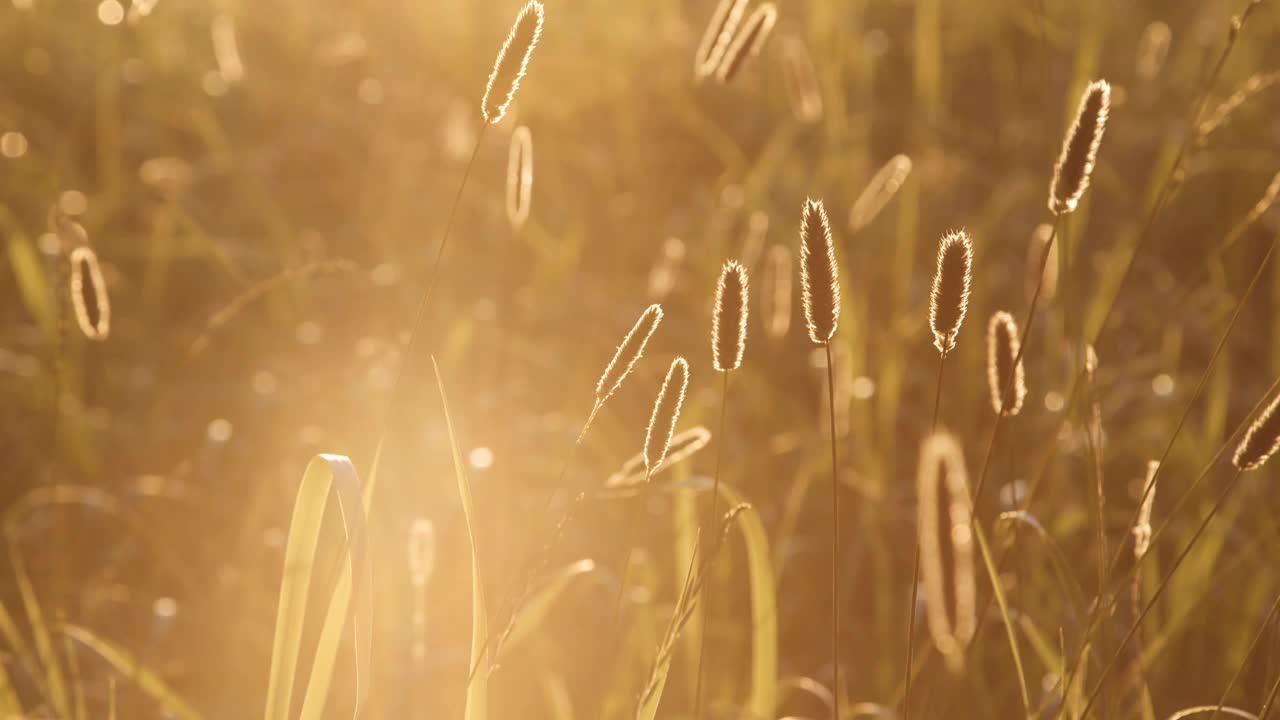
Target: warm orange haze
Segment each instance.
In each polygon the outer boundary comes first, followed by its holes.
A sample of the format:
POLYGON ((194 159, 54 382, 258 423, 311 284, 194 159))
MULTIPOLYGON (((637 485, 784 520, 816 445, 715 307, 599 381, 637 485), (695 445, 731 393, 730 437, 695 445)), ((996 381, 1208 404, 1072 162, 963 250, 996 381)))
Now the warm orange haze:
POLYGON ((0 451, 0 719, 531 720, 1147 720, 1280 718, 1280 497, 1274 483, 1280 424, 1280 9, 1274 0, 800 0, 525 0, 362 2, 124 0, 0 0, 0 451))

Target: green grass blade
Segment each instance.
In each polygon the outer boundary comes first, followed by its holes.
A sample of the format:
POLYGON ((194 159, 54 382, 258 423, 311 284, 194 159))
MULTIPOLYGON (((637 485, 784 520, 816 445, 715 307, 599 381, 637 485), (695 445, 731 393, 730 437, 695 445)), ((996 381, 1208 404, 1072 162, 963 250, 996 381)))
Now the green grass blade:
POLYGON ((719 486, 728 507, 747 506, 735 516, 745 545, 751 601, 751 636, 752 640, 751 689, 746 708, 748 715, 754 718, 774 718, 779 696, 777 611, 773 569, 767 534, 757 511, 745 502, 741 495, 722 481, 719 486))
POLYGON ((7 253, 20 299, 30 315, 38 324, 46 338, 52 339, 57 334, 56 317, 43 264, 34 245, 13 220, 7 209, 0 207, 0 229, 7 234, 7 253))
POLYGON ((140 664, 136 658, 127 651, 81 626, 67 624, 60 627, 63 633, 88 648, 108 662, 117 672, 133 681, 143 693, 154 700, 169 713, 182 720, 201 720, 203 716, 185 701, 157 675, 148 668, 140 664))
POLYGON ((35 654, 43 670, 43 680, 47 697, 58 717, 71 717, 71 710, 67 685, 45 616, 29 574, 19 545, 18 518, 23 506, 16 503, 6 514, 4 528, 11 563, 14 569, 15 578, 20 597, 30 625, 35 647, 35 654))
POLYGON ((338 497, 348 546, 348 562, 329 602, 329 609, 316 650, 316 658, 304 701, 302 717, 319 717, 327 694, 351 588, 353 568, 361 574, 362 592, 358 595, 354 630, 356 653, 356 714, 362 709, 366 694, 370 663, 371 603, 371 572, 366 555, 367 531, 359 483, 355 469, 347 457, 322 454, 312 459, 305 470, 294 507, 287 544, 273 647, 265 717, 269 720, 289 720, 291 700, 306 612, 306 603, 314 568, 315 553, 325 509, 331 488, 338 497), (339 619, 332 622, 333 608, 339 604, 344 607, 339 619), (317 674, 324 658, 328 658, 328 672, 317 674))
MULTIPOLYGON (((488 627, 475 531, 475 510, 450 415, 444 386, 438 367, 433 356, 432 362, 441 398, 445 421, 449 436, 455 474, 458 486, 468 533, 472 563, 472 607, 473 619, 470 662, 469 667, 475 667, 487 652, 488 627)), ((483 670, 478 671, 468 685, 464 720, 484 720, 487 716, 487 672, 483 670)))
POLYGON ((1026 677, 1017 639, 1016 630, 1011 619, 999 576, 994 565, 984 532, 979 524, 975 523, 972 526, 991 585, 993 593, 999 607, 1002 621, 1006 631, 1017 675, 1019 690, 1024 710, 1024 715, 1030 716, 1031 703, 1028 694, 1026 677))

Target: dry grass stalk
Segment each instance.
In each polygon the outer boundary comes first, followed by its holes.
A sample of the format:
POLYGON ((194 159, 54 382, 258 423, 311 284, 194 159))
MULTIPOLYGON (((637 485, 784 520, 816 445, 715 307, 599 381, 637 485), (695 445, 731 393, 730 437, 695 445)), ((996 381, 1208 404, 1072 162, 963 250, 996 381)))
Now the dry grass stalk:
POLYGON ((647 477, 651 477, 665 459, 671 445, 675 426, 681 409, 688 383, 689 368, 686 360, 678 356, 670 366, 656 400, 647 430, 644 448, 644 457, 647 477))
POLYGON ((713 317, 712 344, 714 370, 724 372, 735 370, 741 365, 747 333, 749 289, 747 272, 743 266, 735 261, 727 261, 723 267, 717 287, 713 317))
POLYGON ((1145 82, 1150 82, 1154 80, 1162 69, 1167 58, 1171 40, 1171 30, 1168 24, 1159 20, 1148 23, 1139 40, 1136 62, 1136 73, 1139 79, 1145 82))
POLYGON ((1140 561, 1148 552, 1152 536, 1151 516, 1157 487, 1155 483, 1160 464, 1157 460, 1149 461, 1144 488, 1150 487, 1140 507, 1136 522, 1132 530, 1134 537, 1134 556, 1136 561, 1140 561))
POLYGON ((747 0, 720 0, 716 7, 705 31, 695 56, 695 75, 700 78, 709 77, 716 71, 733 39, 736 30, 744 13, 747 4, 747 0))
POLYGON ((1233 457, 1233 465, 1241 471, 1253 470, 1264 464, 1280 447, 1280 412, 1276 412, 1280 404, 1280 396, 1276 397, 1259 415, 1246 432, 1233 457))
POLYGON ((767 41, 777 20, 777 7, 772 3, 764 3, 754 10, 725 52, 716 72, 716 76, 719 81, 726 84, 732 81, 749 59, 757 56, 767 41))
POLYGON ((529 216, 531 208, 531 192, 533 177, 533 153, 531 133, 528 127, 521 125, 512 134, 509 151, 506 193, 506 210, 508 219, 513 229, 517 231, 523 227, 529 216))
POLYGON ((1206 144, 1210 136, 1224 125, 1240 107, 1244 105, 1248 100, 1280 82, 1280 70, 1263 73, 1257 73, 1248 78, 1232 95, 1218 105, 1215 109, 1197 128, 1196 141, 1198 147, 1206 144))
POLYGON ((542 31, 545 6, 538 0, 530 0, 523 8, 517 17, 495 60, 494 66, 488 81, 481 106, 484 119, 490 124, 496 124, 504 117, 526 71, 529 59, 542 31))
POLYGON ((802 123, 814 123, 821 119, 823 111, 823 101, 815 67, 806 45, 800 38, 788 37, 782 41, 781 60, 784 82, 790 108, 795 118, 802 123))
MULTIPOLYGON (((699 425, 672 436, 665 460, 650 474, 655 475, 673 466, 697 453, 709 444, 712 434, 705 426, 699 425)), ((606 479, 605 487, 611 489, 630 487, 644 482, 647 474, 645 470, 644 453, 642 452, 631 457, 615 472, 606 479)))
POLYGON ((763 289, 761 300, 764 317, 764 325, 766 336, 777 339, 786 335, 790 327, 792 310, 792 276, 793 256, 791 250, 783 245, 776 245, 770 249, 767 255, 762 279, 763 289))
POLYGON ((947 353, 954 348, 959 329, 966 313, 971 287, 972 263, 972 243, 966 231, 948 232, 940 242, 930 301, 930 326, 935 338, 935 346, 941 353, 947 353))
POLYGON ((616 351, 599 380, 596 389, 596 403, 601 406, 618 388, 640 358, 647 343, 663 317, 661 306, 655 304, 649 306, 642 314, 616 351))
POLYGON ((1017 325, 1012 315, 1000 310, 991 316, 988 326, 987 340, 988 350, 988 381, 992 405, 995 412, 1007 416, 1017 416, 1022 408, 1027 390, 1025 382, 1024 364, 1018 356, 1020 347, 1017 325), (1009 396, 1005 396, 1005 388, 1009 388, 1009 396), (1015 357, 1019 361, 1014 365, 1015 357))
POLYGON ((1074 210, 1088 186, 1108 117, 1111 87, 1105 80, 1095 80, 1088 85, 1082 97, 1076 117, 1065 139, 1054 173, 1050 189, 1049 208, 1054 214, 1061 215, 1074 210))
POLYGON ((950 671, 957 674, 963 671, 965 650, 976 629, 976 587, 974 569, 972 527, 970 523, 968 483, 962 449, 957 440, 949 433, 939 432, 930 436, 922 445, 918 475, 918 526, 922 579, 926 594, 926 615, 931 636, 950 671), (939 521, 939 484, 946 485, 950 540, 953 559, 954 624, 945 605, 946 594, 939 521))
POLYGON ((1263 196, 1259 199, 1247 214, 1228 234, 1221 244, 1219 252, 1224 252, 1235 244, 1252 225, 1258 221, 1275 203, 1280 193, 1280 171, 1273 178, 1264 192, 1263 196))
POLYGON ((801 225, 800 267, 803 305, 810 337, 813 342, 820 345, 829 343, 838 325, 840 294, 837 265, 833 241, 827 216, 821 200, 807 199, 803 209, 801 225))
POLYGON ((1033 232, 1028 248, 1026 269, 1025 294, 1028 302, 1033 295, 1038 282, 1040 282, 1040 299, 1045 303, 1052 302, 1057 293, 1059 273, 1058 253, 1051 252, 1044 264, 1043 279, 1036 277, 1039 273, 1046 246, 1051 240, 1053 233, 1052 225, 1045 223, 1037 226, 1033 232))
POLYGON ((866 227, 887 205, 901 188, 912 171, 913 165, 912 160, 906 154, 898 154, 885 163, 873 176, 855 202, 850 212, 848 224, 851 231, 856 232, 866 227))
POLYGON ((105 283, 96 254, 88 245, 82 245, 72 250, 70 256, 71 269, 70 292, 78 324, 86 338, 98 341, 105 340, 110 332, 110 304, 105 283))

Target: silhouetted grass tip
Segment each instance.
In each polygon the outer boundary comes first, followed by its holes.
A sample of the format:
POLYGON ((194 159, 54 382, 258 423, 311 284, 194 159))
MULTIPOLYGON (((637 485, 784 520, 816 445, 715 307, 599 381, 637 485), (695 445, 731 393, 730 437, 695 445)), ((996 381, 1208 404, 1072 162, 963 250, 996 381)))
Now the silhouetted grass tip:
POLYGON ((807 199, 804 205, 801 223, 801 245, 800 249, 802 297, 805 315, 810 337, 813 342, 820 345, 828 343, 834 335, 838 324, 840 300, 840 291, 834 246, 827 215, 821 200, 807 199))
POLYGON ((666 375, 656 400, 647 430, 644 451, 646 473, 649 477, 663 463, 671 444, 675 426, 681 409, 688 383, 689 370, 687 362, 683 357, 677 357, 672 363, 666 375))
POLYGON ((965 231, 948 232, 940 242, 930 301, 930 325, 935 338, 935 346, 941 352, 947 353, 954 348, 959 329, 966 313, 971 287, 972 261, 972 242, 965 231))
POLYGON ((97 256, 88 245, 74 248, 70 255, 71 270, 70 293, 78 324, 85 337, 92 340, 106 340, 110 331, 110 308, 109 299, 97 256))
POLYGON ((506 208, 508 219, 513 229, 519 230, 527 222, 531 206, 531 192, 533 176, 533 152, 531 134, 528 127, 522 125, 513 132, 509 151, 506 196, 506 208))
POLYGON ((988 380, 992 405, 995 412, 1007 416, 1016 416, 1022 408, 1027 390, 1025 382, 1024 364, 1019 356, 1020 346, 1017 325, 1012 315, 1004 311, 998 311, 991 316, 988 326, 987 340, 988 350, 988 380))
POLYGON ((603 373, 598 382, 596 392, 597 403, 602 403, 616 391, 642 354, 645 346, 662 319, 663 313, 660 305, 655 304, 649 306, 642 314, 616 351, 603 373))
POLYGON ((723 267, 717 287, 713 317, 712 342, 714 369, 722 373, 737 369, 741 365, 747 333, 749 288, 746 269, 736 261, 727 261, 723 267))
POLYGON ((764 3, 755 9, 743 24, 742 28, 725 51, 716 71, 716 77, 722 83, 730 83, 749 59, 757 55, 767 41, 777 20, 777 7, 772 3, 764 3))
POLYGON ((1084 93, 1075 119, 1065 138, 1060 157, 1056 164, 1050 190, 1049 209, 1055 214, 1059 215, 1073 211, 1088 186, 1108 117, 1111 87, 1105 80, 1098 80, 1089 84, 1084 93))
POLYGON ((526 71, 529 59, 542 31, 544 12, 544 5, 538 0, 530 0, 520 12, 496 58, 482 101, 482 111, 485 121, 494 125, 503 118, 526 71))
POLYGON ((711 17, 695 55, 695 76, 702 78, 711 76, 721 64, 722 59, 733 40, 734 34, 745 11, 747 0, 720 0, 711 17))
POLYGON ((921 448, 917 478, 918 535, 921 577, 925 593, 927 627, 950 672, 958 674, 964 669, 965 649, 976 633, 976 583, 974 574, 973 531, 970 519, 968 481, 962 448, 953 435, 939 431, 928 437, 921 448), (952 555, 951 592, 947 592, 942 537, 948 538, 952 555), (939 485, 945 486, 947 497, 940 502, 939 485), (947 509, 946 521, 940 523, 940 507, 947 509), (954 601, 954 612, 946 607, 948 596, 954 601), (939 531, 945 526, 945 534, 939 531))
POLYGON ((1239 445, 1233 457, 1233 465, 1242 471, 1254 470, 1264 464, 1280 447, 1280 412, 1276 412, 1280 404, 1280 396, 1277 396, 1260 414, 1251 425, 1239 445))

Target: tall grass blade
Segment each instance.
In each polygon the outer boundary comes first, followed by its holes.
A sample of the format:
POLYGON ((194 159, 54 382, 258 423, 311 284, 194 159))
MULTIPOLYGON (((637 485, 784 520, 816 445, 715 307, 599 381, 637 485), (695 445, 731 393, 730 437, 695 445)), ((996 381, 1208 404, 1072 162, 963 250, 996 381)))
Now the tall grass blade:
POLYGON ((148 668, 140 664, 137 658, 122 648, 81 626, 67 624, 60 627, 63 633, 79 642, 108 662, 116 671, 133 681, 143 693, 157 702, 169 714, 181 720, 202 720, 203 716, 183 699, 156 674, 148 668))
POLYGON ((751 691, 745 706, 747 716, 754 718, 773 718, 779 699, 778 646, 778 632, 776 594, 768 537, 758 512, 738 492, 722 482, 720 492, 728 507, 746 507, 736 517, 745 547, 751 603, 751 691))

